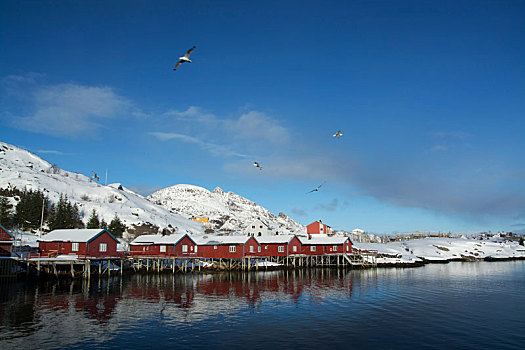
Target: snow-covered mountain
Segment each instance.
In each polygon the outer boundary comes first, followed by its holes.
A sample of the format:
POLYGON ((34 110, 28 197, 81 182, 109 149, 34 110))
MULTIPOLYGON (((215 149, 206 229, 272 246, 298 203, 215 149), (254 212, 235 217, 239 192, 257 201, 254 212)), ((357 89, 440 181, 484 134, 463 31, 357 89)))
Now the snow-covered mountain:
POLYGON ((27 151, 0 141, 0 189, 38 190, 44 190, 51 202, 57 203, 61 194, 66 195, 71 203, 77 203, 81 212, 85 223, 89 220, 92 210, 95 209, 99 217, 109 223, 116 214, 129 229, 130 233, 155 233, 159 229, 167 227, 178 232, 187 232, 198 234, 204 234, 204 225, 172 212, 167 209, 148 200, 142 196, 118 184, 113 184, 105 186, 84 175, 63 170, 33 154, 27 151))
POLYGON ((210 221, 210 225, 215 229, 223 231, 242 231, 255 220, 259 219, 280 233, 295 233, 300 234, 306 232, 305 226, 301 225, 282 213, 276 216, 266 209, 247 199, 239 195, 232 192, 225 192, 218 187, 211 191, 201 187, 190 185, 180 184, 160 190, 146 197, 156 204, 161 205, 173 212, 188 217, 207 217, 210 221))

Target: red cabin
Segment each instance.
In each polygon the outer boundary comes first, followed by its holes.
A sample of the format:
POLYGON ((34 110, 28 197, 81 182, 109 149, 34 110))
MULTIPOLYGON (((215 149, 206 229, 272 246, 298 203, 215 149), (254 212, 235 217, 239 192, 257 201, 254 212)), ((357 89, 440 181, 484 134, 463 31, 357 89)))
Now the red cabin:
POLYGON ((142 235, 138 237, 130 243, 131 256, 142 256, 149 257, 147 256, 162 257, 195 257, 197 254, 197 243, 187 234, 173 234, 169 235, 142 235))
POLYGON ((255 256, 255 251, 258 251, 258 244, 254 237, 238 236, 214 236, 207 235, 196 238, 198 249, 198 256, 203 258, 224 259, 241 259, 250 256, 255 256), (255 250, 252 254, 251 249, 255 250))
POLYGON ((11 249, 14 242, 14 236, 6 229, 1 225, 0 226, 0 256, 11 256, 11 249))
POLYGON ((348 237, 336 236, 331 237, 324 235, 309 235, 306 237, 300 237, 299 239, 302 245, 302 254, 307 255, 341 254, 345 253, 348 254, 352 253, 352 243, 348 237))
POLYGON ((257 242, 260 244, 261 251, 256 255, 261 256, 271 257, 282 256, 288 256, 294 254, 301 254, 301 243, 298 238, 294 235, 277 235, 275 236, 268 236, 256 237, 257 242))
POLYGON ((319 220, 307 225, 307 234, 329 234, 333 233, 333 231, 330 226, 323 224, 321 220, 319 220))
POLYGON ((76 255, 79 257, 90 257, 94 258, 117 257, 121 255, 117 251, 117 245, 119 242, 110 232, 104 229, 62 229, 52 231, 39 239, 39 246, 42 256, 55 257, 58 255, 76 255))

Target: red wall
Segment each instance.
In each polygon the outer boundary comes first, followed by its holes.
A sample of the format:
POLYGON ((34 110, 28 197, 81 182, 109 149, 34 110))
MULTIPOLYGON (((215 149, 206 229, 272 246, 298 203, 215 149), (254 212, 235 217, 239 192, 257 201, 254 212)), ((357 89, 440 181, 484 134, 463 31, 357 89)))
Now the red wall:
POLYGON ((297 237, 295 237, 290 241, 289 246, 289 255, 300 254, 301 254, 302 249, 302 245, 300 241, 297 237), (293 251, 293 246, 297 247, 296 250, 296 252, 293 251))
MULTIPOLYGON (((244 249, 244 253, 245 257, 247 257, 260 256, 258 250, 258 249, 260 246, 259 244, 254 237, 251 237, 246 243, 244 249), (253 247, 253 253, 250 253, 250 247, 253 247)), ((263 248, 261 246, 261 253, 263 248)))
POLYGON ((197 256, 205 258, 215 258, 213 259, 226 258, 239 259, 243 258, 243 248, 244 248, 243 244, 224 244, 226 245, 198 245, 198 251, 197 256), (230 245, 236 246, 236 251, 232 253, 229 250, 230 245), (216 249, 213 248, 216 247, 216 249))
POLYGON ((323 232, 322 233, 325 234, 327 233, 327 225, 321 223, 317 221, 307 226, 307 233, 310 234, 320 234, 321 232, 320 233, 321 224, 323 228, 323 232))
POLYGON ((0 256, 11 256, 11 249, 12 243, 0 243, 0 256))
POLYGON ((147 256, 170 257, 193 257, 198 256, 198 252, 195 252, 195 247, 196 245, 188 236, 184 236, 184 238, 180 240, 174 248, 173 244, 163 244, 141 245, 131 245, 131 254, 134 256, 147 256), (160 246, 166 246, 166 252, 160 252, 160 246), (187 252, 182 252, 183 245, 187 245, 187 252))
POLYGON ((87 244, 84 242, 79 242, 79 249, 76 253, 72 251, 72 242, 64 242, 60 241, 56 242, 39 242, 39 246, 42 256, 47 256, 51 255, 54 256, 62 254, 75 254, 81 257, 117 257, 120 255, 116 253, 117 243, 105 230, 104 232, 92 241, 87 244), (99 252, 99 243, 107 243, 107 252, 99 252))
POLYGON ((4 230, 2 226, 0 226, 0 241, 12 241, 13 239, 13 237, 5 230, 4 230))

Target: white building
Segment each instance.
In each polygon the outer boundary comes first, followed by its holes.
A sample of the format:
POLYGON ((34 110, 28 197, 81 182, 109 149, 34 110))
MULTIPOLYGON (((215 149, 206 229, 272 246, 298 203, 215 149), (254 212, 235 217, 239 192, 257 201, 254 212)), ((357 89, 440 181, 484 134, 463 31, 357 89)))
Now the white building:
POLYGON ((272 231, 270 227, 265 223, 259 219, 256 219, 248 225, 246 229, 247 233, 248 236, 259 237, 265 236, 276 235, 277 233, 272 231))

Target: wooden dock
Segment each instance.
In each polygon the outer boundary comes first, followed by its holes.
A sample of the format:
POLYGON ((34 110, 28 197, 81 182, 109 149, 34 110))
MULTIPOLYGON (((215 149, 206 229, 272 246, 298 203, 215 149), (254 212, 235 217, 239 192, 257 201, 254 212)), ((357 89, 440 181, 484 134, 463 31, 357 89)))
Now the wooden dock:
POLYGON ((318 255, 298 255, 283 257, 251 257, 240 259, 217 259, 193 257, 178 258, 174 257, 166 258, 162 257, 140 256, 117 258, 34 258, 27 259, 17 258, 4 259, 11 264, 0 265, 0 274, 4 271, 23 271, 28 276, 59 278, 63 277, 88 279, 95 277, 121 275, 125 272, 142 273, 158 273, 162 272, 183 273, 219 271, 260 271, 275 269, 329 268, 343 268, 356 269, 377 267, 376 255, 372 254, 344 254, 318 255))

